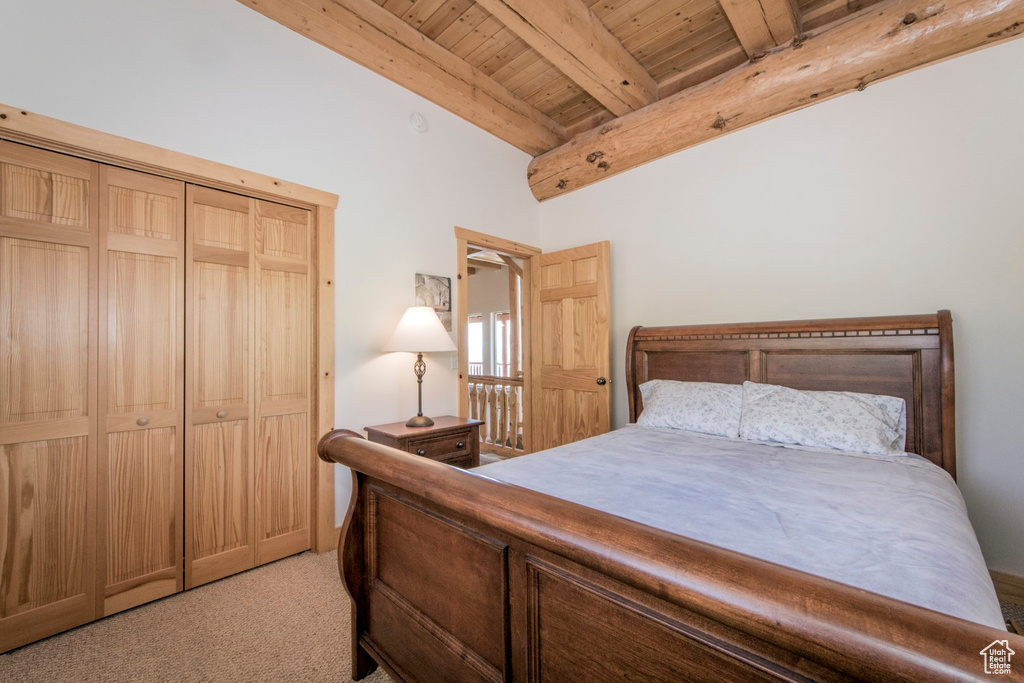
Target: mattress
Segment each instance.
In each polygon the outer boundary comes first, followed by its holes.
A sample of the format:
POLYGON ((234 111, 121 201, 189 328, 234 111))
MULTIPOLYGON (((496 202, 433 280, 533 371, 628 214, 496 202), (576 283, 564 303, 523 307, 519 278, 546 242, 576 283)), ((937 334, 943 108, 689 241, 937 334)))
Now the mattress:
POLYGON ((480 467, 474 472, 668 531, 957 617, 1005 630, 999 604, 959 489, 946 471, 917 456, 872 456, 713 437, 677 430, 632 426, 561 447, 480 467))

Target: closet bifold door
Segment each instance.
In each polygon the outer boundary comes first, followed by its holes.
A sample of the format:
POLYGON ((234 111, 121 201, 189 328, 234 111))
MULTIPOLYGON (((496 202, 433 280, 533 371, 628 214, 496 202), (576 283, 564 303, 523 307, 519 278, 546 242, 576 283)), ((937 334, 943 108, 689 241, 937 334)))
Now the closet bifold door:
POLYGON ((0 141, 0 423, 0 651, 5 651, 92 620, 97 614, 96 527, 98 308, 98 168, 97 164, 0 141))
POLYGON ((187 189, 186 393, 185 510, 185 584, 188 589, 310 548, 310 487, 314 465, 310 422, 312 377, 311 352, 313 338, 311 281, 312 227, 310 211, 189 185, 187 189))
POLYGON ((100 166, 100 320, 100 358, 99 529, 98 571, 102 598, 98 615, 105 616, 182 590, 184 362, 184 182, 106 166, 100 166))
POLYGON ((310 270, 312 237, 311 214, 306 210, 253 200, 256 220, 256 346, 257 360, 256 383, 256 467, 257 565, 310 549, 310 486, 315 459, 311 446, 311 395, 312 303, 310 270))
POLYGON ((255 290, 253 237, 255 216, 250 198, 190 185, 186 193, 186 269, 185 554, 185 587, 190 588, 254 567, 256 557, 254 495, 254 378, 255 290))

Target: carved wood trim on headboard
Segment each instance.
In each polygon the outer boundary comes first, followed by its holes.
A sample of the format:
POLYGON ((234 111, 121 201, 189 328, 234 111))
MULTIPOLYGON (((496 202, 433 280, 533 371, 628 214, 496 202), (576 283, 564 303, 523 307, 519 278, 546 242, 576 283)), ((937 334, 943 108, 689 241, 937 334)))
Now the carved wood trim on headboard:
POLYGON ((630 422, 635 422, 643 408, 639 385, 651 379, 735 383, 751 380, 807 390, 850 391, 898 396, 907 400, 907 450, 922 455, 956 477, 955 446, 955 408, 952 324, 950 311, 944 310, 926 315, 663 327, 633 327, 627 340, 626 369, 630 422))

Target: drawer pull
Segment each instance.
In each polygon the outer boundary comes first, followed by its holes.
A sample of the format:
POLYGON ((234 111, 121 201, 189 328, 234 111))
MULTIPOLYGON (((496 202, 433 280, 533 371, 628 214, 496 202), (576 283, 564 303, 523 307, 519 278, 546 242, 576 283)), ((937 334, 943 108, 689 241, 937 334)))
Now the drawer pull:
POLYGON ((149 424, 149 419, 145 417, 142 417, 137 420, 137 425, 140 426, 145 426, 149 424))
POLYGON ((459 442, 457 442, 456 446, 458 449, 462 449, 465 447, 465 443, 461 441, 459 442))
POLYGON ((420 456, 424 456, 426 455, 426 451, 423 449, 421 448, 416 451, 416 454, 420 456))
POLYGON ((221 410, 216 413, 216 417, 219 418, 223 419, 227 416, 227 412, 223 410, 221 410))

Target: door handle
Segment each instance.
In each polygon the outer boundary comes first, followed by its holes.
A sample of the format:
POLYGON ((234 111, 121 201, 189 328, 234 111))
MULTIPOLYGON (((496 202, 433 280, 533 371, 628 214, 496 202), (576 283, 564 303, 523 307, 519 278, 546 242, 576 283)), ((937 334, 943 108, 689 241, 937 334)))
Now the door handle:
POLYGON ((602 386, 606 385, 607 381, 605 377, 598 377, 596 381, 597 385, 602 386))

